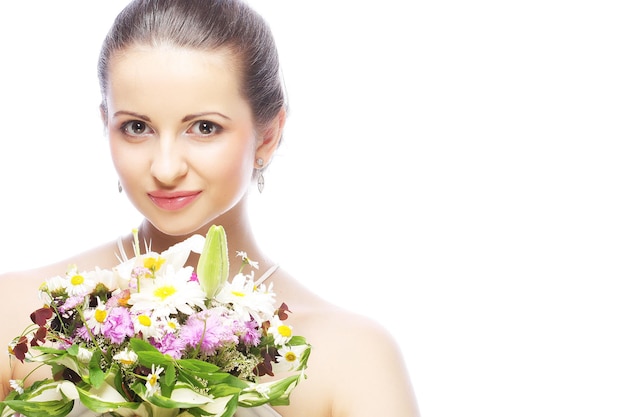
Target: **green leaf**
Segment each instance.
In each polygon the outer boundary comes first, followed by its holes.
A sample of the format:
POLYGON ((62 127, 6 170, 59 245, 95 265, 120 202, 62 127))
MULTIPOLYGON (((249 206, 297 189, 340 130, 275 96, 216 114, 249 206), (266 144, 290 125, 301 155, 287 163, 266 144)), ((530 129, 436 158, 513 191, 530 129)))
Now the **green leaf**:
POLYGON ((76 344, 74 344, 71 346, 66 350, 68 354, 69 354, 73 356, 77 356, 79 351, 79 346, 76 344))
POLYGON ((162 378, 160 379, 161 383, 161 391, 164 397, 170 397, 176 381, 176 370, 174 365, 175 364, 171 363, 165 368, 165 372, 162 378))
POLYGON ((101 355, 100 351, 96 350, 93 354, 90 360, 89 365, 89 380, 92 385, 96 388, 100 387, 104 381, 105 377, 105 373, 101 370, 100 365, 101 355))
POLYGON ((219 384, 211 386, 210 393, 216 397, 225 397, 233 395, 237 395, 241 392, 242 388, 226 384, 219 384))
POLYGON ((229 266, 227 242, 225 230, 222 226, 212 225, 207 233, 204 247, 197 266, 197 275, 200 286, 210 300, 214 297, 229 277, 229 266))
POLYGON ((42 402, 19 400, 10 400, 1 402, 13 410, 28 417, 64 417, 73 409, 73 400, 63 399, 64 400, 42 402))
POLYGON ((131 338, 129 342, 132 350, 136 353, 147 351, 150 352, 156 352, 160 353, 157 349, 148 342, 145 341, 137 338, 131 338))
POLYGON ((174 362, 175 360, 169 355, 164 354, 160 352, 153 346, 149 343, 143 340, 135 338, 131 338, 130 343, 131 349, 137 354, 139 362, 143 365, 149 367, 152 365, 162 365, 165 367, 174 362))
POLYGON ((78 350, 78 346, 76 345, 72 345, 71 347, 66 350, 63 350, 45 346, 36 346, 32 348, 43 353, 57 355, 62 355, 69 354, 73 356, 77 356, 78 350), (72 349, 75 347, 77 349, 72 349))
POLYGON ((165 367, 174 362, 174 360, 171 356, 163 354, 159 352, 150 352, 145 351, 137 353, 139 363, 150 368, 152 364, 157 365, 162 365, 165 367))
POLYGON ((278 405, 289 405, 289 394, 304 377, 304 374, 294 374, 276 381, 260 384, 265 386, 268 390, 262 394, 254 390, 246 390, 240 394, 239 401, 239 405, 246 407, 253 407, 268 403, 275 406, 278 405))
POLYGON ((306 339, 302 336, 293 336, 289 341, 289 345, 292 346, 306 345, 307 344, 306 339))
POLYGON ((237 396, 233 396, 228 402, 226 406, 225 410, 221 417, 232 417, 236 411, 238 407, 238 398, 237 396))
POLYGON ((217 365, 199 360, 195 359, 182 359, 177 361, 180 368, 190 372, 203 373, 217 373, 220 369, 217 365))
POLYGON ((87 389, 90 387, 86 384, 82 384, 77 387, 81 403, 91 410, 100 413, 105 413, 113 409, 124 408, 136 409, 139 405, 139 403, 129 402, 122 400, 124 399, 114 386, 103 384, 99 390, 87 389), (120 399, 118 401, 113 399, 120 399))

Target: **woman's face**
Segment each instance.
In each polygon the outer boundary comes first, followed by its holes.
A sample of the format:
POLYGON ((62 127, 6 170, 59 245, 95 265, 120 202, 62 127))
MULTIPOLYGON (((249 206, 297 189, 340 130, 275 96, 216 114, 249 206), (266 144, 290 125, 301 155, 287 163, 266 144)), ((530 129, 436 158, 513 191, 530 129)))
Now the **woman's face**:
POLYGON ((259 143, 256 138, 253 117, 249 104, 240 94, 239 82, 234 59, 226 53, 201 51, 165 46, 152 47, 135 46, 111 58, 109 69, 109 84, 107 92, 107 124, 113 161, 124 189, 133 204, 158 230, 170 235, 184 235, 196 232, 239 203, 247 191, 253 174, 255 155, 259 143))

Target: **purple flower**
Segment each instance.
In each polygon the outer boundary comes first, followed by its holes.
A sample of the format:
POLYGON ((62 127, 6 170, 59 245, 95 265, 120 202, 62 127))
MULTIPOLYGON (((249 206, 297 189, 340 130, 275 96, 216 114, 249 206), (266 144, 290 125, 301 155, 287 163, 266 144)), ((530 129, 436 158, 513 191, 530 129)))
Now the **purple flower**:
POLYGON ((115 307, 110 310, 106 320, 102 327, 102 334, 113 342, 118 344, 123 342, 127 336, 130 337, 134 335, 134 329, 129 310, 122 307, 115 307))
POLYGON ((81 296, 76 296, 68 297, 62 305, 58 307, 59 312, 63 313, 68 311, 74 308, 85 301, 85 296, 83 295, 79 295, 81 296))
POLYGON ((230 343, 237 343, 239 339, 238 334, 241 327, 239 323, 223 316, 221 312, 215 309, 200 312, 190 316, 185 325, 181 327, 180 338, 186 346, 190 346, 194 348, 199 346, 201 351, 205 354, 210 355, 214 354, 218 348, 230 343))
POLYGON ((90 340, 90 336, 86 326, 82 326, 76 329, 75 333, 75 337, 78 338, 80 338, 86 341, 88 341, 90 340))
POLYGON ((181 359, 183 351, 186 345, 183 341, 173 333, 167 333, 159 342, 150 337, 150 343, 157 348, 160 352, 164 354, 168 354, 176 359, 181 359))
POLYGON ((243 335, 241 336, 241 340, 245 345, 250 346, 250 345, 257 346, 260 342, 260 334, 257 322, 253 320, 248 320, 250 321, 245 322, 245 327, 243 335))

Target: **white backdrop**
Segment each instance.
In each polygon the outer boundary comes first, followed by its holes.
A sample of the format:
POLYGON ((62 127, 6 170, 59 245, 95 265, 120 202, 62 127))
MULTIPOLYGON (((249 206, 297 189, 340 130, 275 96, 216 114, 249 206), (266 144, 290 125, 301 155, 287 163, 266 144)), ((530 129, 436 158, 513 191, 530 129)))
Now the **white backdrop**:
MULTIPOLYGON (((626 319, 624 254, 626 249, 625 191, 626 29, 621 1, 472 1, 451 0, 407 2, 255 0, 250 2, 271 22, 280 50, 292 108, 284 144, 267 175, 264 195, 253 194, 253 218, 260 237, 281 264, 325 297, 380 320, 394 333, 403 347, 424 417, 483 416, 626 416, 626 319)), ((0 204, 0 270, 23 269, 60 259, 130 230, 138 216, 118 193, 97 111, 99 100, 95 66, 100 43, 112 19, 126 1, 37 0, 0 6, 0 204)))

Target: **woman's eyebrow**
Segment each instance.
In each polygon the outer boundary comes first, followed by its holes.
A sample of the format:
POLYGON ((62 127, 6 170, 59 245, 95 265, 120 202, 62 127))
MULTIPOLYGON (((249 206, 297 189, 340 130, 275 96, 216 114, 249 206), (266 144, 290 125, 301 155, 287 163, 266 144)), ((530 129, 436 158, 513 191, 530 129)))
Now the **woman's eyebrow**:
POLYGON ((151 122, 151 120, 148 116, 133 112, 129 111, 121 110, 114 113, 113 117, 116 117, 120 115, 125 115, 135 117, 139 119, 145 120, 149 122, 151 122))
POLYGON ((185 116, 182 120, 182 122, 186 122, 203 116, 212 116, 216 115, 228 120, 232 120, 229 117, 221 113, 217 112, 200 112, 202 113, 198 113, 185 116))

